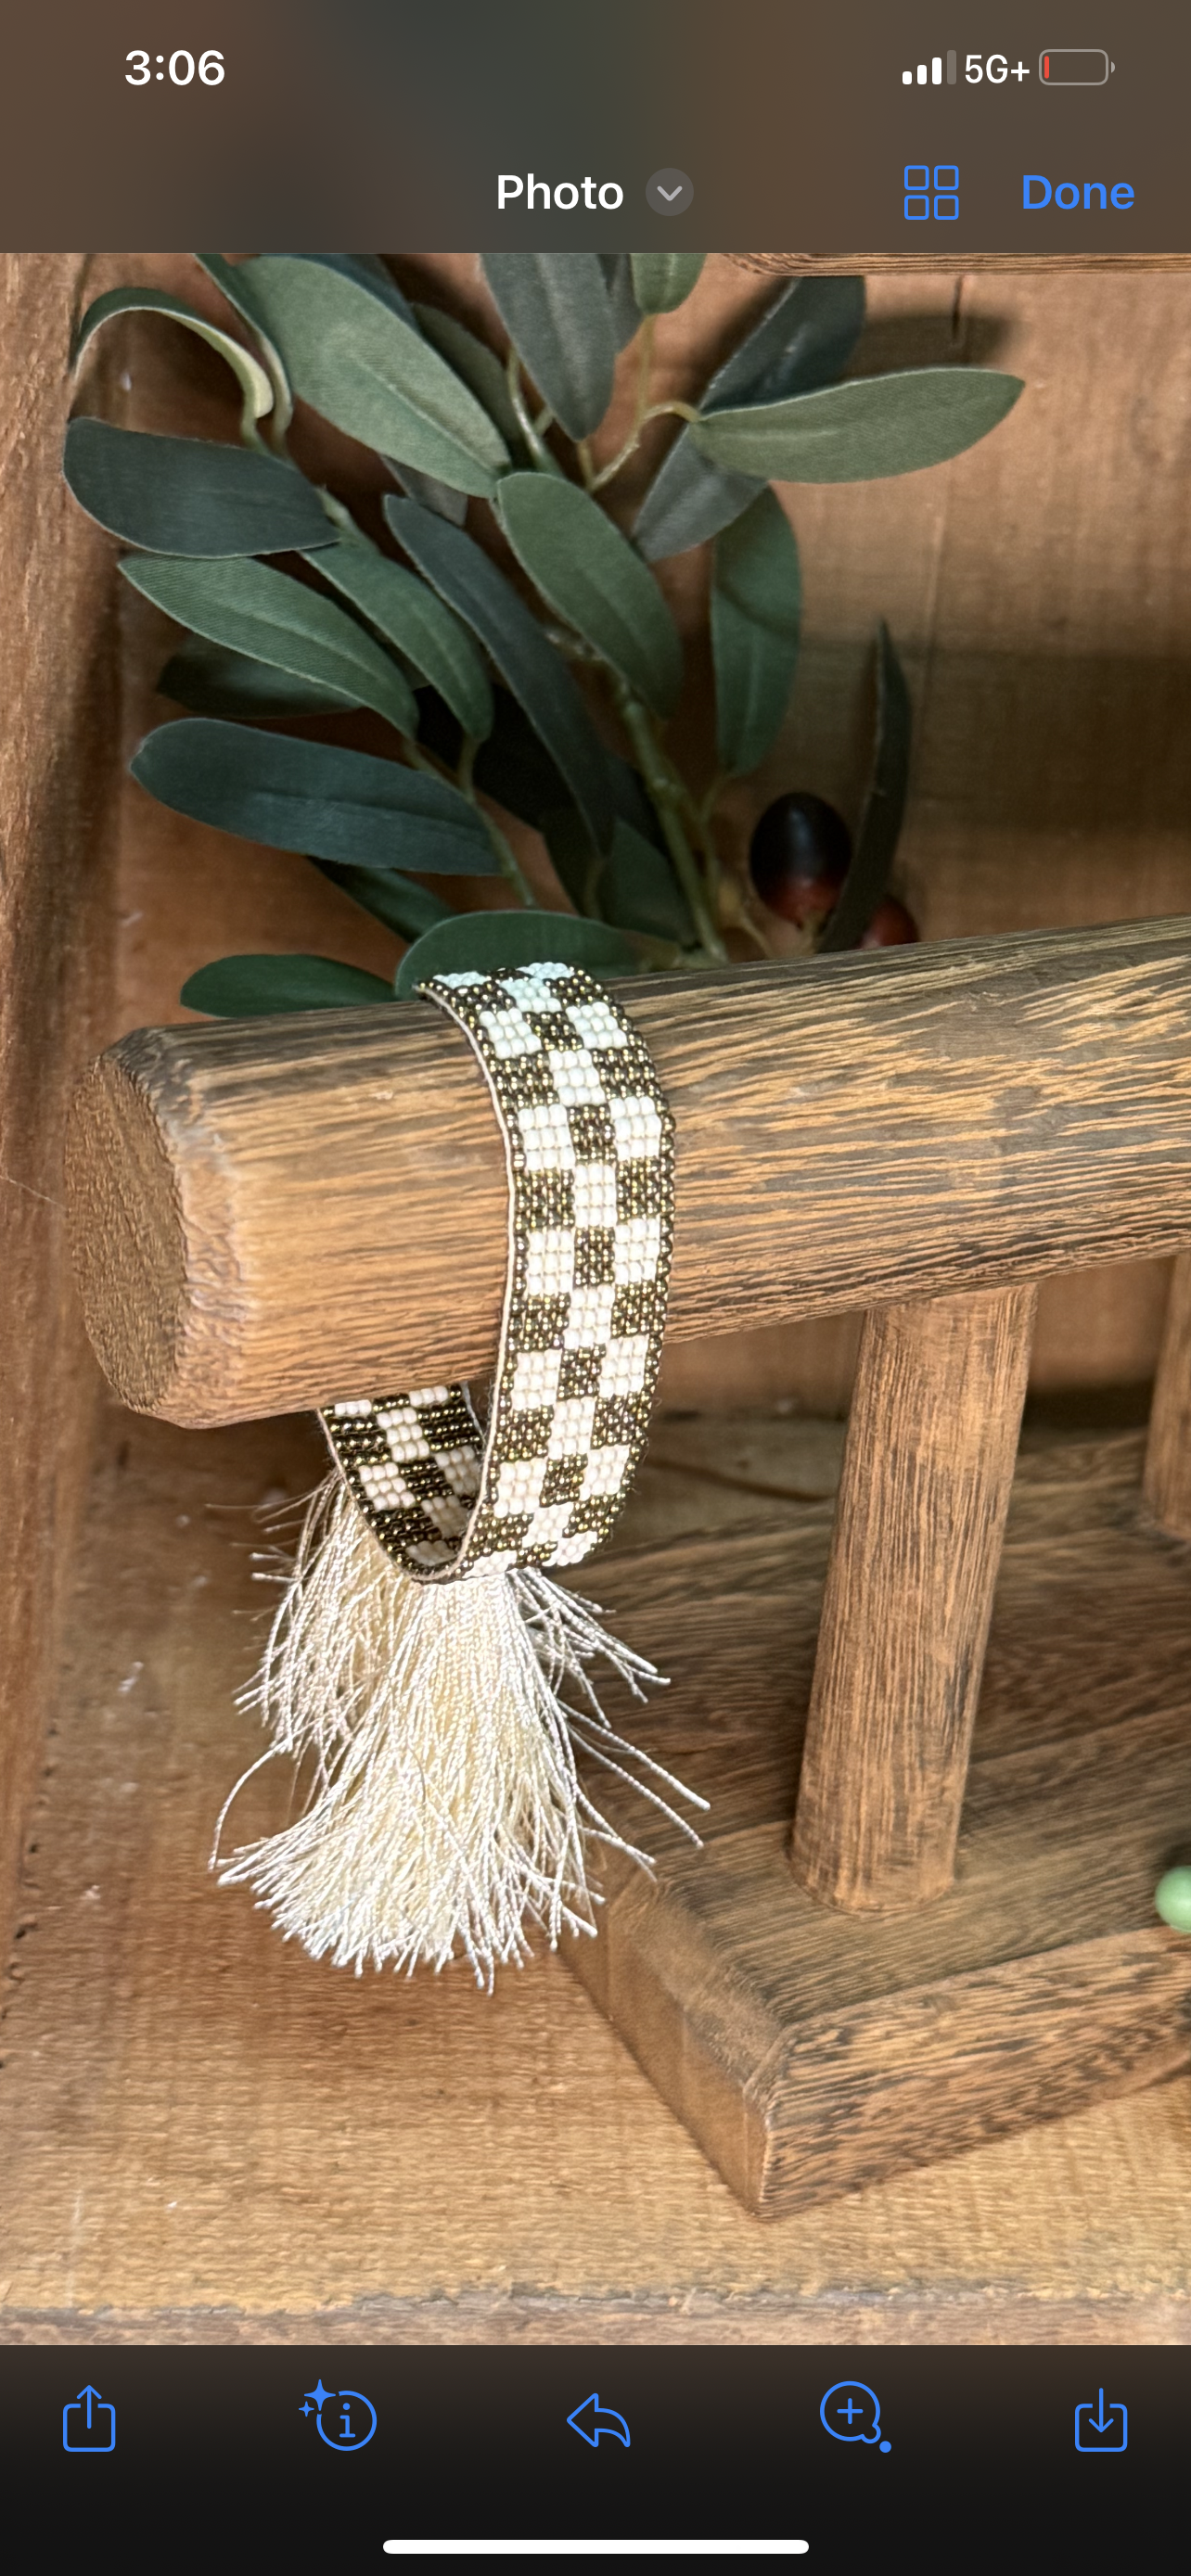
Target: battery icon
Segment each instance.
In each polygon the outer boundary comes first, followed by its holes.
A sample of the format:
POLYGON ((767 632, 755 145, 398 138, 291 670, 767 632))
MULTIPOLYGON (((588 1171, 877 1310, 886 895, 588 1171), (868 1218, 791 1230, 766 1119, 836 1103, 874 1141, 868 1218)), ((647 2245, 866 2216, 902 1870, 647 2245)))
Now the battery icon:
POLYGON ((1040 57, 1039 76, 1045 86, 1080 86, 1103 85, 1115 67, 1103 49, 1048 49, 1040 57))

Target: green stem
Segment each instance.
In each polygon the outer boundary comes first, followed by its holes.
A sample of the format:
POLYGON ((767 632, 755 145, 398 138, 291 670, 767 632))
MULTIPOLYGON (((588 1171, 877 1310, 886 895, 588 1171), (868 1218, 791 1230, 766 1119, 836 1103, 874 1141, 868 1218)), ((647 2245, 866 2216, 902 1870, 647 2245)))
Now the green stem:
POLYGON ((701 821, 709 826, 716 807, 723 791, 728 782, 728 774, 720 770, 715 776, 705 794, 698 804, 698 812, 701 821))
POLYGON ((506 363, 506 380, 511 402, 532 461, 537 470, 549 472, 564 480, 563 470, 546 446, 528 407, 521 378, 520 363, 515 348, 510 347, 506 363))
POLYGON ((699 940, 709 956, 719 962, 727 962, 727 950, 708 907, 706 889, 681 821, 681 808, 688 802, 685 786, 658 743, 646 709, 619 674, 611 674, 617 707, 634 749, 644 780, 658 813, 675 870, 688 901, 699 940))
POLYGON ((661 417, 676 416, 688 424, 697 422, 701 416, 697 408, 685 402, 675 399, 646 407, 635 420, 631 433, 615 456, 594 478, 590 486, 592 493, 598 492, 618 474, 634 453, 639 443, 641 431, 650 422, 661 417))
POLYGON ((635 450, 647 412, 653 357, 655 316, 647 316, 642 324, 638 337, 638 362, 633 417, 627 438, 608 465, 596 473, 589 470, 588 464, 584 464, 585 481, 589 491, 596 492, 614 477, 635 450))
POLYGON ((508 840, 478 797, 474 784, 474 764, 480 745, 480 738, 464 734, 455 774, 454 784, 483 822, 505 878, 525 908, 540 908, 508 840))
POLYGON ((718 920, 719 914, 719 891, 723 871, 711 827, 710 812, 697 802, 684 781, 679 780, 683 802, 693 828, 696 845, 704 860, 706 880, 712 910, 718 920))
POLYGON ((319 487, 319 498, 324 512, 344 537, 361 542, 367 542, 347 507, 325 487, 319 487))
POLYGON ((738 889, 739 911, 739 928, 753 943, 763 956, 772 957, 774 953, 771 942, 755 918, 748 895, 743 889, 738 889))
POLYGON ((634 429, 638 431, 647 411, 653 363, 656 322, 655 315, 649 315, 644 320, 639 333, 637 381, 634 420, 634 429))
POLYGON ((468 797, 483 821, 504 876, 525 909, 540 909, 536 898, 508 841, 490 813, 482 806, 473 791, 468 797))
MULTIPOLYGON (((717 917, 723 918, 722 888, 725 871, 716 846, 712 829, 714 812, 724 788, 728 783, 728 773, 718 771, 702 798, 689 800, 698 845, 709 862, 709 876, 717 917)), ((773 956, 772 943, 757 919, 753 908, 751 888, 746 877, 743 881, 733 873, 729 881, 735 889, 736 913, 728 925, 741 931, 765 957, 773 956)))

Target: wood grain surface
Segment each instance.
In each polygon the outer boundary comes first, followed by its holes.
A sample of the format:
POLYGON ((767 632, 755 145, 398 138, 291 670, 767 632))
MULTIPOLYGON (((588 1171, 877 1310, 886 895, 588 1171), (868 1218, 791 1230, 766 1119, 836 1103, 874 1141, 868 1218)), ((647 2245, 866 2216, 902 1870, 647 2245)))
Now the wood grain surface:
POLYGON ((1159 1523, 1178 1536, 1191 1539, 1191 1257, 1185 1254, 1175 1261, 1150 1415, 1144 1482, 1145 1499, 1159 1523))
MULTIPOLYGON (((713 1551, 694 1539, 607 1567, 600 1593, 624 1629, 645 1630, 672 1681, 661 1758, 712 1800, 703 1853, 656 1835, 657 1883, 611 1860, 600 1939, 567 1944, 568 1960, 747 2207, 773 2217, 1162 2078, 1191 2063, 1191 1943, 1156 1923, 1152 1889, 1191 1828, 1191 1737, 1185 1648, 1191 1593, 1189 1552, 1155 1533, 1139 1497, 1140 1443, 1129 1437, 1100 1448, 1023 1459, 999 1584, 952 1888, 928 1905, 896 1915, 832 1911, 810 1899, 789 1866, 784 1818, 806 1719, 825 1532, 812 1550, 807 1523, 797 1575, 779 1572, 789 1536, 733 1531, 713 1551), (680 1582, 699 1609, 692 1636, 671 1623, 668 1606, 680 1582), (1116 1652, 1102 1656, 1107 1621, 1118 1623, 1116 1652), (1107 1607, 1087 1623, 1098 1587, 1107 1607)), ((1021 1330, 1007 1332, 1001 1382, 1021 1381, 1021 1330)), ((836 1794, 849 1796, 845 1754, 836 1794)))
POLYGON ((799 1786, 792 1850, 794 1873, 819 1902, 855 1911, 914 1906, 942 1895, 950 1885, 1027 1377, 1036 1292, 1028 1287, 893 1306, 867 1316, 849 1422, 799 1786))
POLYGON ((67 1102, 86 1063, 119 1024, 113 1008, 115 833, 119 717, 113 569, 109 542, 77 510, 59 477, 59 454, 69 401, 67 350, 84 271, 83 254, 0 254, 0 573, 4 602, 0 655, 4 718, 0 739, 0 1523, 0 1936, 10 1923, 20 1849, 48 1706, 65 1584, 86 1484, 96 1374, 80 1327, 65 1238, 61 1160, 67 1102))
POLYGON ((814 253, 804 252, 737 254, 726 255, 746 269, 769 274, 856 273, 911 275, 1009 273, 1027 276, 1049 272, 1126 271, 1140 278, 1148 271, 1184 271, 1191 268, 1191 253, 1079 253, 1062 255, 980 252, 948 254, 933 250, 929 254, 861 252, 814 253))
MULTIPOLYGON (((1191 1235, 1191 922, 1176 920, 1081 933, 1038 934, 643 981, 625 989, 626 1006, 649 1041, 676 1120, 676 1227, 669 1332, 682 1337, 1172 1251, 1191 1235)), ((465 1038, 430 1005, 141 1031, 108 1053, 76 1098, 66 1165, 77 1273, 92 1343, 125 1400, 186 1424, 214 1423, 483 1372, 493 1362, 506 1259, 504 1158, 485 1083, 465 1038)))
MULTIPOLYGON (((253 1580, 261 1507, 299 1496, 319 1471, 318 1445, 299 1421, 192 1435, 112 1409, 105 1421, 26 1875, 0 2045, 0 2340, 7 2344, 759 2344, 1180 2344, 1191 2338, 1191 2079, 1124 2094, 762 2225, 745 2212, 562 1963, 541 1956, 482 1996, 464 1973, 354 1979, 283 1944, 245 1891, 220 1891, 206 1869, 215 1811, 261 1739, 233 1702, 258 1656, 270 1594, 253 1580)), ((716 1829, 769 1827, 780 1908, 798 1899, 782 1851, 830 1533, 829 1469, 839 1427, 784 1420, 659 1426, 683 1451, 641 1485, 655 1579, 649 1607, 632 1610, 633 1642, 668 1656, 675 1680, 631 1725, 659 1756, 714 1782, 716 1829), (782 1693, 767 1719, 750 1679, 752 1636, 782 1693), (665 1546, 667 1474, 679 1545, 665 1546)), ((971 1777, 977 1802, 986 1758, 1096 1760, 1114 1726, 1187 1705, 1188 1552, 1139 1530, 1140 1441, 1089 1450, 1027 1438, 1010 1516, 971 1777)), ((1117 1897, 1066 1866, 1061 1817, 1035 1856, 1030 1912, 1013 1916, 1007 1871, 980 1884, 946 1952, 963 1974, 979 1965, 982 1909, 997 1912, 1006 1941, 1104 1937, 1117 1897)), ((944 1956, 925 1912, 886 1926, 801 1902, 806 1919, 849 1943, 877 1991, 881 1948, 896 1934, 899 1977, 920 1993, 944 1956)), ((630 1565, 609 1556, 587 1582, 628 1632, 630 1565)), ((288 1782, 264 1776, 262 1824, 285 1817, 288 1782)), ((841 2009, 825 1964, 814 1971, 813 2011, 841 2009)), ((1179 1788, 1170 1772, 1167 1834, 1181 1831, 1179 1788)))

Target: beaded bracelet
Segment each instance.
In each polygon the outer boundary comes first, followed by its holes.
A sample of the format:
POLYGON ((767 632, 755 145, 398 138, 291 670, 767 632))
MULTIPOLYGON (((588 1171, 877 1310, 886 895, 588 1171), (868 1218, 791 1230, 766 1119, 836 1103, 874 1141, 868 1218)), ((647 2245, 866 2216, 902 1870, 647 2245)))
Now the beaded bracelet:
POLYGON ((310 1794, 298 1821, 234 1854, 222 1878, 252 1884, 286 1933, 339 1964, 444 1965, 462 1952, 489 1985, 495 1965, 528 1954, 527 1924, 540 1923, 553 1947, 563 1930, 595 1930, 583 1846, 593 1837, 644 1859, 596 1809, 578 1773, 579 1752, 626 1778, 689 1833, 653 1782, 703 1805, 610 1727, 587 1668, 601 1656, 639 1698, 655 1668, 603 1631, 591 1606, 549 1580, 545 1568, 575 1566, 609 1535, 643 1449, 662 1345, 673 1229, 673 1125, 648 1048, 613 998, 579 968, 547 962, 492 975, 469 971, 435 978, 420 990, 466 1032, 487 1078, 504 1142, 509 1180, 509 1258, 491 1412, 485 1434, 462 1384, 331 1404, 322 1417, 337 1471, 314 1499, 258 1681, 245 1699, 266 1717, 273 1753, 309 1763, 310 1794))
POLYGON ((504 1139, 510 1188, 510 1250, 497 1372, 487 1437, 483 1440, 465 1387, 450 1386, 333 1405, 323 1417, 332 1448, 359 1507, 381 1543, 418 1580, 458 1579, 477 1569, 577 1564, 610 1534, 644 1445, 662 1345, 673 1223, 673 1125, 647 1046, 606 993, 582 969, 546 963, 492 976, 463 972, 436 978, 420 989, 467 1033, 487 1078, 504 1139))

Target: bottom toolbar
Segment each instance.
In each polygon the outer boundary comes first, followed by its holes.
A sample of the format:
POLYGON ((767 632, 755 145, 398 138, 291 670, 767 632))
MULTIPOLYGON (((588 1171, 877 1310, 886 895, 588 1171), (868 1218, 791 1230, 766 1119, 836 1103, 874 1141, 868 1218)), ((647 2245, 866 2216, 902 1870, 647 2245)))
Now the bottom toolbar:
POLYGON ((366 2567, 389 2555, 804 2555, 823 2569, 852 2570, 875 2549, 882 2564, 908 2549, 917 2570, 1047 2565, 1133 2563, 1179 2514, 1191 2361, 1188 2350, 987 2348, 403 2347, 385 2343, 334 2347, 41 2348, 0 2350, 0 2468, 9 2516, 41 2534, 36 2563, 50 2567, 118 2548, 124 2576, 161 2566, 162 2531, 169 2527, 171 2572, 227 2562, 226 2535, 235 2530, 244 2565, 366 2567))

